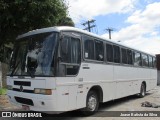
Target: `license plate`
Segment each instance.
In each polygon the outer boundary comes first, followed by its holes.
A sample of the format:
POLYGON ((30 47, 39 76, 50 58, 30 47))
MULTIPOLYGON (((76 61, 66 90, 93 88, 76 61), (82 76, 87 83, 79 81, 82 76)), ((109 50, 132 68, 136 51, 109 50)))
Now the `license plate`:
POLYGON ((26 110, 30 110, 30 107, 26 105, 22 105, 22 109, 26 110))

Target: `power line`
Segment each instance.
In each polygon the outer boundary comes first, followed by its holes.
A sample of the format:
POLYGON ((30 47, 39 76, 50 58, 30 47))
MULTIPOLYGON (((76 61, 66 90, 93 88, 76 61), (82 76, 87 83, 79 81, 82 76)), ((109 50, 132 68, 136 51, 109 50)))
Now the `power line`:
POLYGON ((84 26, 88 25, 87 26, 87 27, 82 30, 89 30, 87 31, 91 32, 91 28, 96 27, 96 25, 92 25, 90 24, 95 22, 95 20, 89 20, 81 24, 84 26))

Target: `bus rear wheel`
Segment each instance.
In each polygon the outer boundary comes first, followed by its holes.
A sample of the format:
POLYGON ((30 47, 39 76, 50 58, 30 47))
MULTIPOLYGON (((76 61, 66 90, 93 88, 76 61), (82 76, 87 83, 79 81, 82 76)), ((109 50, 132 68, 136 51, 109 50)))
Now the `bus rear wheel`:
POLYGON ((146 94, 146 87, 144 83, 141 84, 140 93, 139 95, 142 99, 146 94))
POLYGON ((89 91, 88 96, 87 94, 86 106, 82 111, 83 114, 86 115, 91 115, 95 113, 98 109, 99 105, 99 101, 97 93, 94 91, 89 91))

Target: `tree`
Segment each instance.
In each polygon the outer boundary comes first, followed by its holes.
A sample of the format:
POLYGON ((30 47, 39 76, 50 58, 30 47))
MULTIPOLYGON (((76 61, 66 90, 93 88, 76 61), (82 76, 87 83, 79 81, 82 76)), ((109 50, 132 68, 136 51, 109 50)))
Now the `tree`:
POLYGON ((63 0, 0 0, 0 48, 5 44, 10 42, 14 42, 14 41, 17 36, 18 35, 27 32, 31 30, 40 28, 49 27, 57 25, 67 25, 74 26, 72 19, 67 17, 67 6, 63 0))
POLYGON ((60 25, 67 26, 75 26, 74 23, 71 18, 67 17, 65 19, 61 19, 60 22, 59 26, 60 25))
MULTIPOLYGON (((64 0, 0 0, 0 62, 4 62, 8 61, 7 58, 9 58, 11 52, 12 44, 17 36, 20 34, 22 34, 31 30, 36 29, 60 25, 69 25, 74 26, 72 19, 67 17, 67 12, 68 14, 67 8, 68 10, 67 5, 64 0)), ((7 68, 7 65, 3 63, 2 66, 2 71, 4 77, 5 75, 7 70, 4 68, 7 68)))

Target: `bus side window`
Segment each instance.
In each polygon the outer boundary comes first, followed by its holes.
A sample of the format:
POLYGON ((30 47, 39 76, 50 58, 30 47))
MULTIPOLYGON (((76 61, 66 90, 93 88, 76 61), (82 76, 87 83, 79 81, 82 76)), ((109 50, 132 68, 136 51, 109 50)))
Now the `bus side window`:
POLYGON ((113 47, 114 51, 114 62, 116 63, 120 63, 120 50, 119 46, 114 45, 113 47))
POLYGON ((127 50, 123 48, 121 49, 122 57, 122 62, 123 64, 127 64, 127 50))
POLYGON ((133 58, 134 66, 141 66, 141 54, 137 52, 133 52, 133 58))
POLYGON ((71 38, 70 51, 70 57, 69 55, 70 59, 70 63, 75 63, 79 64, 80 62, 81 56, 81 52, 80 48, 81 50, 80 45, 80 40, 77 38, 71 38))
POLYGON ((148 56, 144 54, 142 54, 142 66, 147 67, 148 67, 148 56))
POLYGON ((153 67, 153 63, 152 58, 153 57, 149 56, 149 67, 153 67))
POLYGON ((128 57, 127 64, 128 64, 132 65, 133 64, 132 57, 132 51, 131 50, 127 50, 127 59, 128 57))
POLYGON ((156 63, 156 59, 157 58, 153 57, 153 66, 155 69, 157 64, 156 63))
POLYGON ((81 61, 81 54, 80 39, 71 37, 69 36, 64 36, 63 40, 61 42, 61 62, 63 63, 61 63, 65 70, 65 74, 68 75, 75 75, 77 74, 79 69, 79 65, 81 61))
POLYGON ((70 37, 66 36, 64 36, 63 40, 61 42, 61 61, 66 63, 70 62, 69 61, 68 57, 69 58, 68 56, 69 52, 68 54, 69 50, 68 47, 69 49, 69 45, 70 37))
POLYGON ((80 43, 79 39, 66 36, 65 36, 61 43, 61 50, 62 62, 69 63, 80 63, 80 43))
POLYGON ((84 43, 84 57, 85 59, 89 59, 94 60, 94 40, 90 39, 91 38, 86 37, 84 43))
POLYGON ((106 54, 107 58, 107 62, 113 62, 113 46, 109 44, 106 44, 106 52, 107 56, 106 54))
POLYGON ((96 55, 94 56, 96 56, 96 60, 101 61, 105 60, 104 59, 104 51, 103 42, 99 41, 95 41, 95 51, 96 55))

